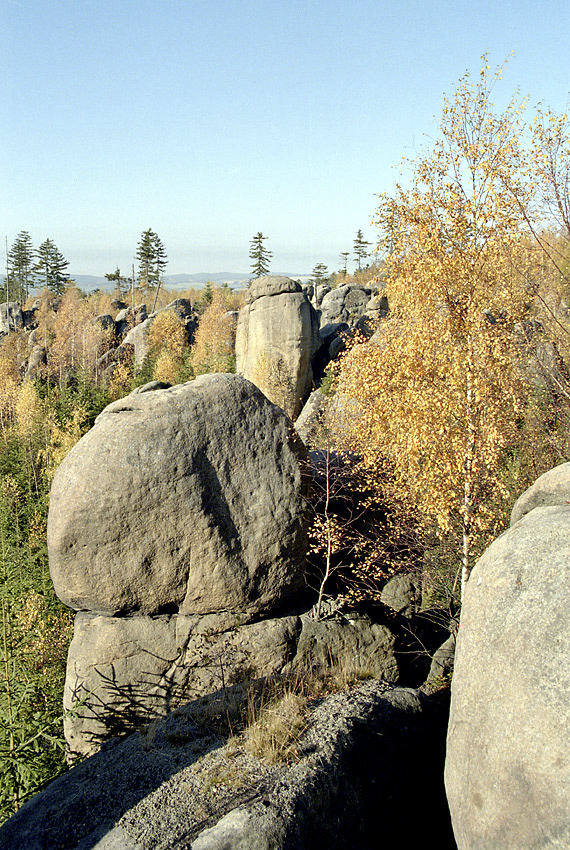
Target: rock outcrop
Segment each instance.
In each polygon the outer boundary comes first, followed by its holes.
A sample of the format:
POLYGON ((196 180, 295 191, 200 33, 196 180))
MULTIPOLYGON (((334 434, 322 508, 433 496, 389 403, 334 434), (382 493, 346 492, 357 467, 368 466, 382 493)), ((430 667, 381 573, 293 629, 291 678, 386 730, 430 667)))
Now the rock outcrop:
POLYGON ((13 330, 21 328, 24 324, 22 311, 18 302, 0 302, 0 338, 13 330))
POLYGON ((446 767, 446 787, 459 850, 503 850, 508 847, 520 850, 570 846, 570 669, 568 663, 570 648, 568 556, 570 549, 570 507, 567 503, 569 464, 544 475, 517 503, 513 512, 514 525, 490 546, 474 568, 466 587, 457 644, 446 767))
POLYGON ((321 344, 318 334, 318 316, 301 285, 285 277, 265 276, 254 281, 246 295, 246 302, 239 313, 236 336, 236 371, 257 385, 269 399, 283 408, 292 419, 296 418, 312 386, 313 376, 311 366, 311 358, 321 344))
POLYGON ((112 615, 133 613, 156 614, 175 611, 192 614, 232 611, 246 619, 284 604, 302 587, 305 546, 305 498, 309 483, 306 451, 286 417, 251 383, 235 375, 205 375, 190 383, 154 392, 136 392, 108 406, 97 419, 95 425, 72 450, 57 471, 51 490, 48 535, 51 574, 57 594, 69 607, 112 615))
POLYGON ((286 415, 251 383, 236 375, 204 375, 190 383, 169 388, 155 382, 108 406, 59 467, 52 486, 48 524, 49 566, 56 591, 63 602, 79 611, 68 659, 64 704, 70 709, 83 699, 81 708, 65 720, 69 754, 91 754, 104 739, 139 720, 165 713, 185 695, 208 692, 253 670, 268 675, 282 669, 294 656, 293 639, 301 623, 275 619, 305 594, 306 500, 310 478, 308 455, 286 415))
POLYGON ((356 284, 343 284, 325 294, 321 303, 321 326, 333 323, 346 322, 351 328, 364 315, 372 295, 372 290, 356 284))
POLYGON ((270 766, 249 755, 237 741, 228 746, 207 721, 208 706, 197 700, 144 730, 106 748, 50 784, 0 828, 0 850, 55 848, 117 850, 174 850, 192 846, 193 850, 271 850, 346 850, 350 848, 417 846, 431 841, 441 850, 452 850, 453 846, 441 779, 446 713, 443 706, 415 691, 371 681, 350 692, 323 697, 311 711, 296 761, 270 766))

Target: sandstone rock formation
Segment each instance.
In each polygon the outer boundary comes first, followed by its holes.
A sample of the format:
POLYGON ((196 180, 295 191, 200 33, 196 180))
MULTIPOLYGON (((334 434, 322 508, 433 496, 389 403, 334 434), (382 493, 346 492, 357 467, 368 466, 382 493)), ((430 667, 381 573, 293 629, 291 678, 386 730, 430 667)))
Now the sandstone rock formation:
POLYGON ((352 327, 365 312, 373 291, 357 284, 344 284, 328 292, 323 298, 321 304, 321 326, 333 323, 346 322, 352 327))
POLYGON ((0 303, 0 337, 9 333, 11 331, 23 327, 23 314, 18 302, 14 301, 15 302, 4 302, 0 303))
POLYGON ((542 475, 517 499, 511 514, 511 525, 513 525, 526 514, 538 507, 544 507, 570 504, 570 463, 564 463, 553 468, 542 475))
POLYGON ((336 850, 423 845, 431 839, 438 850, 454 849, 441 780, 446 713, 443 706, 412 689, 391 687, 385 683, 370 681, 349 692, 326 696, 313 706, 296 761, 269 766, 246 752, 237 740, 228 745, 207 720, 208 703, 197 700, 73 767, 24 805, 9 821, 0 827, 0 850, 42 850, 63 847, 73 850, 179 850, 183 847, 205 850, 292 850, 336 850))
POLYGON ((446 788, 459 850, 526 850, 570 846, 570 668, 568 664, 570 649, 568 554, 570 550, 570 506, 566 503, 568 470, 568 464, 543 476, 519 501, 513 512, 514 525, 489 547, 472 572, 466 588, 457 643, 446 767, 446 788))
POLYGON ((190 383, 154 392, 136 392, 108 406, 58 469, 52 486, 48 527, 48 543, 52 581, 61 600, 72 608, 110 614, 173 612, 193 614, 232 611, 246 619, 286 603, 303 585, 302 565, 305 552, 305 498, 309 481, 305 469, 306 451, 284 414, 247 380, 234 375, 204 375, 190 383))
POLYGON ((253 282, 246 296, 246 302, 239 314, 236 337, 236 371, 256 384, 270 400, 281 406, 292 419, 297 416, 312 386, 311 358, 320 345, 317 315, 301 285, 285 277, 265 276, 253 282))
POLYGON ((347 674, 374 676, 392 682, 398 682, 399 672, 395 636, 387 627, 374 623, 366 615, 335 616, 319 623, 309 614, 284 616, 243 624, 239 616, 227 613, 202 616, 113 617, 81 613, 75 619, 74 635, 69 651, 63 708, 69 713, 63 723, 70 757, 90 755, 108 738, 166 714, 179 704, 241 682, 283 674, 316 672, 337 667, 347 674))
POLYGON ((48 524, 49 566, 56 591, 64 603, 80 611, 68 657, 65 704, 70 710, 80 701, 81 707, 65 720, 69 754, 91 754, 106 737, 167 711, 184 697, 213 690, 247 675, 270 675, 283 669, 294 655, 301 621, 276 617, 305 593, 306 499, 310 478, 308 455, 286 415, 245 378, 227 374, 201 376, 191 383, 169 388, 155 382, 108 406, 58 469, 52 486, 48 524))

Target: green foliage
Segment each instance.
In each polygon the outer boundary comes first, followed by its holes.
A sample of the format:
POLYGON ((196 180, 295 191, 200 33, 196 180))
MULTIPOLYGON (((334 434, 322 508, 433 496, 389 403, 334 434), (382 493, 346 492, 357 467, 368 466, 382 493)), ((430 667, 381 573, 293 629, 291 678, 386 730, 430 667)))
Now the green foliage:
MULTIPOLYGON (((8 253, 7 283, 8 291, 8 300, 16 300, 23 304, 29 293, 30 289, 35 287, 36 283, 34 268, 34 251, 31 238, 27 231, 20 231, 8 253)), ((6 283, 3 288, 2 299, 6 301, 6 283)))
POLYGON ((28 457, 22 442, 13 435, 0 457, 3 475, 0 491, 0 819, 7 818, 48 781, 64 770, 61 695, 64 681, 66 652, 71 630, 71 616, 56 599, 49 576, 45 535, 47 508, 47 481, 41 479, 37 488, 29 488, 29 477, 21 472, 28 457))
POLYGON ((88 375, 80 372, 59 387, 44 379, 25 382, 18 388, 12 415, 1 422, 0 433, 0 820, 6 819, 47 782, 66 769, 62 723, 62 697, 67 651, 72 629, 72 614, 60 604, 55 595, 49 574, 46 536, 49 487, 54 469, 108 401, 106 390, 94 385, 88 375))
POLYGON ((267 238, 260 231, 251 239, 249 256, 253 261, 251 266, 252 270, 252 274, 254 279, 268 274, 272 253, 263 245, 267 238))
POLYGON ((34 272, 37 276, 38 280, 45 285, 47 289, 57 295, 62 295, 69 278, 66 272, 69 263, 58 249, 54 242, 48 238, 39 247, 37 253, 37 261, 34 267, 34 272))
POLYGON ((139 273, 138 278, 140 287, 144 289, 153 289, 157 287, 167 264, 167 259, 163 243, 157 234, 150 228, 143 233, 137 247, 136 257, 139 264, 139 273))
POLYGON ((363 262, 369 254, 370 243, 365 240, 361 231, 359 228, 353 244, 353 250, 358 271, 361 271, 363 262))

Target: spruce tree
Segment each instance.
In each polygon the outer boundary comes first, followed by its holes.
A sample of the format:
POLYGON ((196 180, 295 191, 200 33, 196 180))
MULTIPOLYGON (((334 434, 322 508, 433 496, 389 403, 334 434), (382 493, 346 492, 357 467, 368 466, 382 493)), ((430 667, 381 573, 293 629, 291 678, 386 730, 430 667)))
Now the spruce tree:
MULTIPOLYGON (((31 288, 35 287, 34 262, 34 251, 31 237, 27 231, 21 231, 17 236, 12 246, 8 252, 7 282, 8 288, 8 300, 17 300, 23 304, 31 288)), ((6 287, 4 287, 4 296, 6 296, 6 287)))
POLYGON ((314 268, 312 272, 312 278, 315 286, 326 282, 328 270, 326 265, 322 263, 317 263, 314 268))
POLYGON ((143 233, 137 247, 136 258, 139 264, 138 282, 141 289, 153 289, 157 287, 167 264, 167 259, 164 246, 158 235, 150 228, 143 233))
POLYGON ((253 261, 251 266, 254 279, 268 274, 270 262, 272 256, 272 252, 265 248, 263 243, 267 238, 260 231, 251 239, 249 256, 253 261))
POLYGON ((361 271, 363 259, 364 261, 369 253, 367 249, 370 247, 370 243, 365 240, 361 230, 359 229, 353 244, 353 251, 356 259, 358 271, 361 271))
POLYGON ((44 285, 50 291, 58 295, 63 294, 65 287, 69 280, 69 277, 66 272, 69 263, 58 249, 54 242, 48 238, 39 247, 37 253, 37 261, 34 267, 34 273, 38 275, 38 283, 44 285))

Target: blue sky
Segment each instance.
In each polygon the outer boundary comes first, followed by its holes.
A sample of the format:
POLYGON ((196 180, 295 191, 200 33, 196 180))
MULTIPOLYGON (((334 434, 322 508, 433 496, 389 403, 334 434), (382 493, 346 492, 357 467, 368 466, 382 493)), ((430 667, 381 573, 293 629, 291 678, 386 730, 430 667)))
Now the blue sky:
POLYGON ((451 94, 467 68, 476 73, 486 50, 494 66, 512 54, 496 97, 498 107, 517 90, 562 112, 570 90, 568 55, 569 0, 469 0, 302 0, 112 0, 0 0, 0 237, 11 243, 19 230, 28 230, 36 246, 49 236, 70 262, 71 273, 101 275, 116 268, 129 269, 142 231, 150 227, 161 236, 169 258, 167 274, 249 270, 249 241, 262 230, 273 253, 272 270, 304 274, 319 261, 336 270, 341 251, 350 251, 359 227, 371 242, 376 236, 370 222, 379 192, 390 191, 398 173, 392 168, 436 133, 444 93, 451 94))

